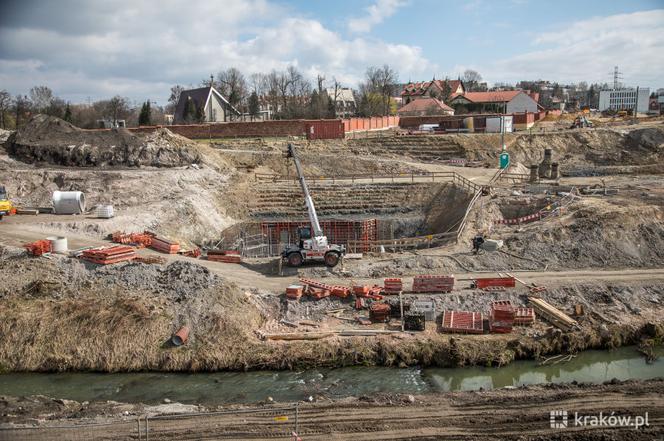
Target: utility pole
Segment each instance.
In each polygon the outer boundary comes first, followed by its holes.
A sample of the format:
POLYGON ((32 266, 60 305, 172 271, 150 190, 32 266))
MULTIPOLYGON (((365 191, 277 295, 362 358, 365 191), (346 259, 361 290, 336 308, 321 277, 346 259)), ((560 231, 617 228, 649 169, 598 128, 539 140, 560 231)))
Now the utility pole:
POLYGON ((638 115, 638 109, 639 91, 639 86, 637 86, 636 89, 636 96, 634 109, 633 114, 635 120, 637 119, 638 115))

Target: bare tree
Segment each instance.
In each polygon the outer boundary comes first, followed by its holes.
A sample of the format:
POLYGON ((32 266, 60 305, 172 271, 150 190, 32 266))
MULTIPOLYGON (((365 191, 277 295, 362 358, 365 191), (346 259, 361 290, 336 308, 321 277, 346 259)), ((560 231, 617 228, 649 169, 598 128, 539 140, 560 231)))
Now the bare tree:
POLYGON ((229 102, 232 106, 238 108, 245 102, 247 95, 247 83, 245 77, 237 68, 232 67, 217 74, 217 79, 221 93, 229 102))
POLYGON ((184 89, 184 87, 180 85, 175 85, 170 88, 171 92, 166 110, 171 113, 174 113, 181 94, 184 89))
POLYGON ((391 114, 392 100, 391 98, 395 91, 398 80, 398 74, 387 64, 381 67, 369 67, 366 72, 366 77, 365 82, 360 85, 361 103, 365 104, 362 112, 367 116, 381 116, 391 114))
POLYGON ((475 70, 467 69, 464 73, 462 79, 468 91, 472 91, 477 90, 479 84, 482 80, 482 76, 475 70))
POLYGON ((128 99, 117 95, 107 101, 104 110, 104 116, 111 120, 114 126, 118 126, 117 125, 118 120, 122 119, 126 119, 130 111, 129 107, 129 103, 128 99))
POLYGON ((50 106, 52 101, 54 98, 52 90, 46 86, 36 86, 31 88, 29 92, 30 100, 35 111, 42 113, 50 106))
POLYGON ((0 127, 5 129, 7 124, 5 115, 9 110, 11 106, 12 102, 12 98, 8 91, 4 90, 0 90, 0 127))

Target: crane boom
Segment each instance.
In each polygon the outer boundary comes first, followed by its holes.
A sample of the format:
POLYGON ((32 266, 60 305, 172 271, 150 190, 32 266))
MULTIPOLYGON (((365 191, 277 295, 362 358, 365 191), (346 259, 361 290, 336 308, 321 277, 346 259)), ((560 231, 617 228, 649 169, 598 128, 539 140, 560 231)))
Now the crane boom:
POLYGON ((308 189, 299 159, 296 154, 295 149, 290 142, 288 145, 288 157, 292 157, 294 161, 299 180, 303 193, 308 212, 309 218, 313 231, 313 237, 319 237, 324 235, 320 225, 314 204, 308 189))

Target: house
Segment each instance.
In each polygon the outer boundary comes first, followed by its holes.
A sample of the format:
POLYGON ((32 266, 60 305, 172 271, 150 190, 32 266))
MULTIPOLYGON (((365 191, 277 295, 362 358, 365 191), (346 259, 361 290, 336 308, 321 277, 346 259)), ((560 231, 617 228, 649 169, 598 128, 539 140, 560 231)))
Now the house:
POLYGON ((181 92, 174 114, 174 122, 177 124, 197 122, 223 122, 230 121, 238 117, 242 114, 236 109, 213 87, 208 86, 200 88, 187 90, 181 92))
POLYGON ((508 114, 528 112, 538 112, 540 107, 533 97, 520 90, 512 91, 471 92, 452 95, 449 101, 449 105, 454 108, 456 114, 473 113, 499 113, 508 114))
POLYGON ((335 88, 330 88, 326 90, 331 100, 335 101, 335 113, 338 118, 348 118, 356 114, 357 108, 353 92, 351 88, 337 88, 335 93, 335 88))
POLYGON ((403 99, 403 104, 406 105, 412 101, 420 98, 429 97, 445 99, 445 95, 460 94, 465 93, 465 88, 461 80, 434 80, 427 82, 408 83, 402 87, 401 96, 403 99))
POLYGON ((398 116, 402 117, 409 116, 439 116, 454 115, 454 109, 448 106, 438 99, 429 97, 424 97, 419 99, 414 100, 400 108, 397 112, 398 116))

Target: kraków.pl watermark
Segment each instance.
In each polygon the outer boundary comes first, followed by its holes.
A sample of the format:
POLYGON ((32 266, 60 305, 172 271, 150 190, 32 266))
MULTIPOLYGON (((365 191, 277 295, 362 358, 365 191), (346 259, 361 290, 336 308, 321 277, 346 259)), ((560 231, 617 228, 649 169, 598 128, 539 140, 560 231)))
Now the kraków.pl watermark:
POLYGON ((643 415, 620 415, 613 412, 608 413, 600 412, 594 415, 584 415, 577 412, 573 413, 562 410, 550 411, 550 427, 556 429, 564 429, 570 427, 631 427, 638 429, 645 426, 649 426, 648 415, 648 411, 643 415))

